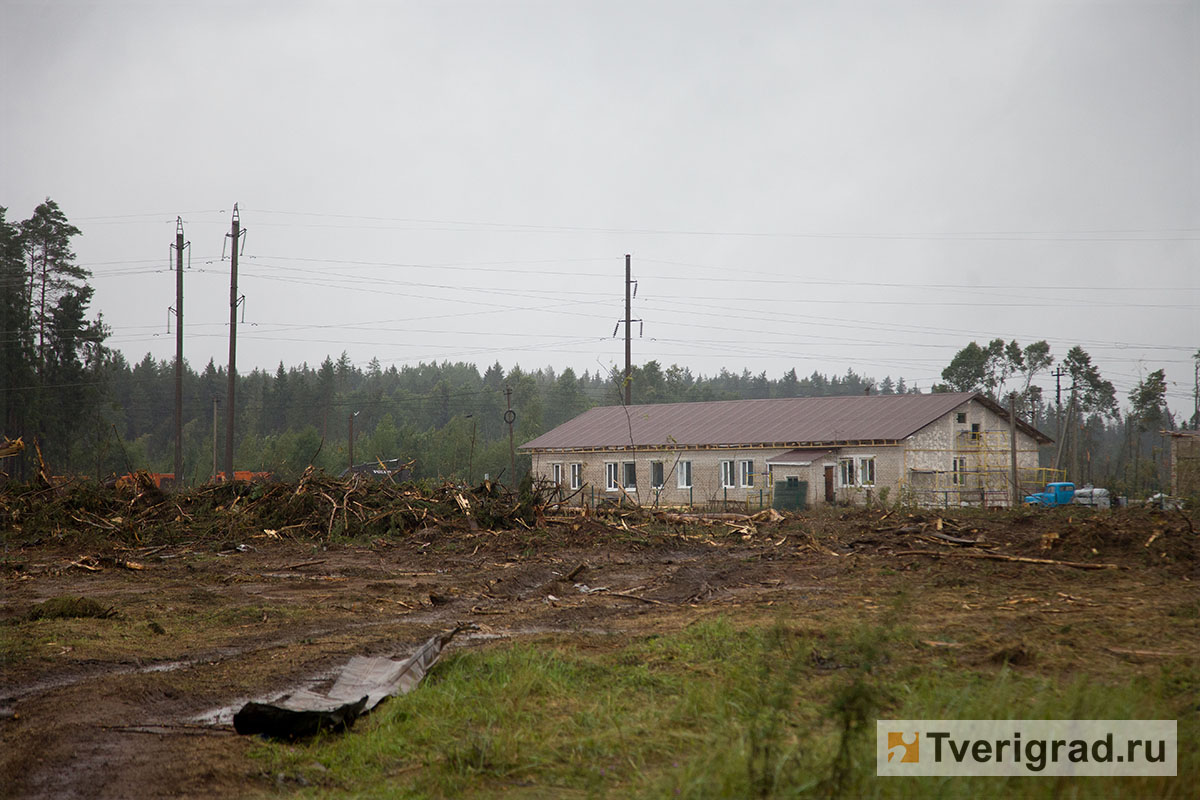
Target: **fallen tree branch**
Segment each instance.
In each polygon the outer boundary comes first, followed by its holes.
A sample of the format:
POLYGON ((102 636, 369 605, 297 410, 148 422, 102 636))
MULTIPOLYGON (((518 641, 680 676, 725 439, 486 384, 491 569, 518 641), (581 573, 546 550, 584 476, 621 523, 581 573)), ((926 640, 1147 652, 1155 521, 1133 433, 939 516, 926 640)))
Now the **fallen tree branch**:
POLYGON ((952 544, 966 546, 983 546, 977 540, 951 536, 946 534, 935 532, 926 532, 925 536, 929 537, 952 544))
POLYGON ((895 556, 920 555, 938 557, 950 555, 958 557, 975 558, 1044 565, 1064 566, 1073 568, 1090 570, 1113 569, 1123 568, 1116 564, 1101 563, 1097 564, 1007 555, 998 553, 957 550, 935 551, 913 550, 895 552, 895 556))
POLYGON ((312 566, 324 563, 329 559, 321 559, 302 562, 296 564, 288 565, 283 568, 286 570, 293 570, 308 566, 312 566))
POLYGON ((650 604, 664 605, 668 605, 668 603, 650 598, 640 596, 626 593, 610 591, 596 592, 595 593, 635 600, 650 604))

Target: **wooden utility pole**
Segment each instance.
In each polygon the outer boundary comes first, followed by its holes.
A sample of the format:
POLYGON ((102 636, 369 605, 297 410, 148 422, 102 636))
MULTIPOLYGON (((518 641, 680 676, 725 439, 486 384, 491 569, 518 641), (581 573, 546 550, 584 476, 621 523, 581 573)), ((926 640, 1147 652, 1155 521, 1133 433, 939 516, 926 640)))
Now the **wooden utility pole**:
POLYGON ((184 241, 184 232, 181 217, 177 217, 177 226, 175 243, 176 303, 174 310, 177 324, 176 339, 175 382, 175 445, 174 468, 174 487, 177 491, 182 485, 182 451, 183 403, 182 399, 183 353, 183 328, 184 322, 183 299, 183 251, 188 246, 184 241))
POLYGON ((234 203, 230 236, 231 242, 230 322, 229 341, 229 359, 227 379, 226 416, 225 476, 227 481, 232 482, 234 475, 234 459, 235 390, 236 372, 236 338, 237 308, 239 304, 237 285, 237 277, 239 246, 243 232, 240 228, 238 205, 234 203))
POLYGON ((1018 393, 1012 392, 1009 396, 1009 422, 1011 475, 1012 483, 1012 507, 1015 508, 1020 505, 1022 500, 1018 470, 1016 399, 1018 393))
POLYGON ((218 447, 217 443, 218 425, 218 407, 219 399, 215 394, 212 398, 212 479, 214 483, 218 475, 218 447))
POLYGON ((354 419, 360 412, 354 412, 349 414, 348 421, 349 424, 348 437, 349 474, 353 474, 354 463, 354 419))
POLYGON ((1070 433, 1070 426, 1074 412, 1075 402, 1075 390, 1073 386, 1069 397, 1066 418, 1062 426, 1062 433, 1059 438, 1058 445, 1053 465, 1053 469, 1057 471, 1060 467, 1066 440, 1070 433))
POLYGON ((625 358, 624 381, 624 404, 627 406, 631 405, 631 371, 632 367, 631 360, 631 255, 626 253, 625 260, 625 358))
POLYGON ((515 413, 512 409, 511 399, 512 393, 512 387, 506 384, 505 391, 507 407, 504 417, 509 429, 510 449, 510 481, 512 486, 516 487, 515 466, 515 454, 513 424, 515 420, 515 413))
POLYGON ((1059 365, 1051 374, 1056 378, 1056 438, 1061 439, 1063 426, 1061 394, 1061 378, 1068 373, 1059 365))

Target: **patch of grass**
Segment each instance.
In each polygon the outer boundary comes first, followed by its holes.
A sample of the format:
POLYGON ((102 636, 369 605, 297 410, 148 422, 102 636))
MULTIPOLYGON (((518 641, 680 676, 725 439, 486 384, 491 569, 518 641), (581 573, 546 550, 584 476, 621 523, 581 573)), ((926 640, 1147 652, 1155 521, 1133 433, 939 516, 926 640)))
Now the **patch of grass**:
POLYGON ((804 632, 782 622, 744 626, 726 617, 693 623, 678 633, 595 643, 555 638, 458 652, 445 660, 414 693, 388 702, 349 733, 292 746, 262 743, 255 752, 269 772, 301 775, 313 785, 307 792, 320 797, 550 797, 963 797, 1009 795, 1024 797, 1185 797, 1198 779, 1200 715, 1196 700, 1200 674, 1195 663, 1179 662, 1132 682, 1111 686, 1084 675, 1040 675, 982 665, 975 669, 934 670, 905 639, 911 634, 890 624, 804 632), (878 779, 875 775, 875 720, 879 718, 1071 718, 1076 719, 1155 718, 1180 719, 1179 779, 878 779), (824 653, 837 667, 813 660, 813 652, 824 653))
POLYGON ((31 621, 55 619, 88 618, 108 619, 117 616, 117 612, 113 607, 104 605, 94 599, 86 597, 60 596, 48 600, 33 607, 27 614, 27 619, 31 621))

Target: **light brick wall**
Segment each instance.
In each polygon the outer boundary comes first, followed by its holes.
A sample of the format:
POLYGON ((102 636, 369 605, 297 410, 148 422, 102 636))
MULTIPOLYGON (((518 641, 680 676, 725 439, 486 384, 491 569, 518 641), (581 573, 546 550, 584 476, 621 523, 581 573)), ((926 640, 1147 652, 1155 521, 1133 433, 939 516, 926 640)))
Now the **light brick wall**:
MULTIPOLYGON (((629 461, 636 463, 637 489, 625 493, 644 505, 683 506, 687 505, 708 506, 730 503, 748 503, 753 507, 769 502, 773 487, 767 473, 767 460, 788 451, 777 447, 715 450, 683 450, 634 453, 616 452, 582 452, 571 454, 532 454, 532 468, 535 476, 548 481, 553 473, 553 464, 560 463, 564 496, 570 494, 570 463, 581 463, 585 488, 575 501, 587 503, 620 499, 622 492, 606 489, 606 463, 617 463, 619 480, 623 474, 622 464, 629 461), (663 461, 664 485, 657 493, 650 486, 652 461, 663 461), (678 486, 679 464, 683 461, 691 461, 692 485, 690 490, 678 486), (720 480, 722 461, 733 461, 734 486, 726 489, 720 480), (753 460, 754 478, 751 488, 741 484, 741 461, 753 460)), ((901 473, 903 454, 900 447, 881 445, 843 448, 806 466, 779 465, 773 471, 773 479, 779 482, 792 475, 809 484, 808 505, 824 502, 824 466, 829 463, 835 467, 835 496, 838 502, 864 503, 879 496, 880 488, 889 487, 889 494, 894 497, 901 473), (859 471, 859 460, 864 457, 874 457, 876 474, 874 486, 840 486, 839 458, 854 458, 856 476, 859 471)))
POLYGON ((769 486, 766 475, 766 459, 785 451, 778 449, 747 448, 722 450, 682 450, 639 452, 580 452, 572 454, 532 454, 533 475, 550 481, 553 463, 562 464, 563 492, 570 495, 570 463, 582 463, 582 477, 585 487, 582 496, 583 502, 600 502, 607 497, 615 501, 621 497, 621 491, 606 489, 606 463, 618 464, 618 480, 622 480, 624 462, 636 463, 637 488, 625 492, 643 505, 677 505, 710 505, 724 502, 751 503, 757 507, 761 495, 763 502, 769 502, 769 486), (678 487, 679 461, 691 461, 692 485, 691 490, 678 487), (651 486, 651 462, 662 461, 664 477, 663 487, 656 492, 651 486), (726 489, 721 485, 721 461, 733 461, 733 487, 726 489), (753 461, 753 486, 743 486, 741 482, 741 463, 744 459, 753 461))
MULTIPOLYGON (((1008 420, 976 401, 970 401, 925 427, 909 438, 902 471, 908 488, 916 493, 915 500, 932 505, 967 503, 1007 504, 1010 500, 1009 475, 1011 462, 1008 420), (963 459, 964 472, 963 483, 956 485, 952 484, 953 458, 963 459), (959 412, 966 415, 965 421, 958 422, 959 412), (973 437, 973 428, 976 424, 978 437, 973 437)), ((1033 480, 1039 465, 1038 442, 1019 428, 1017 434, 1017 469, 1025 480, 1033 480)))
POLYGON ((1200 435, 1195 432, 1172 433, 1170 455, 1171 491, 1174 496, 1187 497, 1200 494, 1200 435))

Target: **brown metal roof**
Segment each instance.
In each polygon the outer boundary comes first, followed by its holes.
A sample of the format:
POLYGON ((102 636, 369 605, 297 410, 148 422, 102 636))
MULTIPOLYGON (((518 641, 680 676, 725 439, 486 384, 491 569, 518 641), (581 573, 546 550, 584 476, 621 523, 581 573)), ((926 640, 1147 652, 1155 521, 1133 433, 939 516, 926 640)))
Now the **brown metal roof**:
MULTIPOLYGON (((745 400, 648 405, 596 407, 521 446, 522 450, 570 450, 600 448, 787 445, 818 445, 837 442, 901 440, 969 401, 976 400, 1007 418, 1007 411, 978 393, 938 393, 930 394, 881 395, 745 400)), ((1050 439, 1023 422, 1018 425, 1041 442, 1050 439)))

